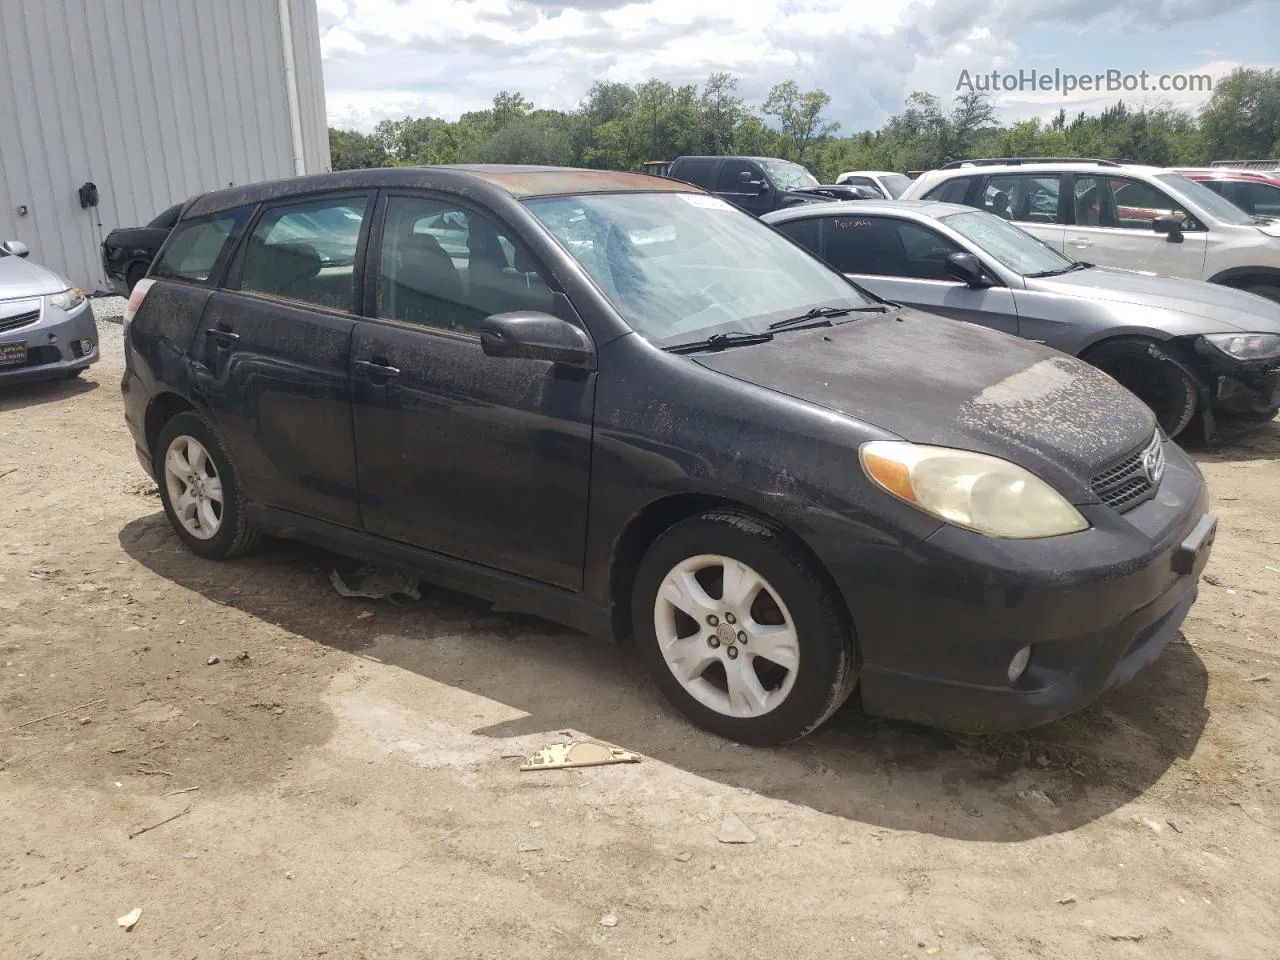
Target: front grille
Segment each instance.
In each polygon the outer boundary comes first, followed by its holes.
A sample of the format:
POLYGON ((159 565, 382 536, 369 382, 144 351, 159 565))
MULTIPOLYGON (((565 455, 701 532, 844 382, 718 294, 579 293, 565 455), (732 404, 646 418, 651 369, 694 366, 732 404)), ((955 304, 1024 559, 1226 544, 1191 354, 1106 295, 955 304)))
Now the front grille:
POLYGON ((0 333, 11 331, 37 322, 40 318, 40 309, 35 310, 7 317, 0 318, 0 333))
POLYGON ((1093 477, 1091 483, 1092 489, 1102 502, 1120 511, 1134 507, 1148 498, 1158 487, 1165 468, 1165 458, 1160 434, 1158 430, 1150 440, 1136 451, 1093 477))

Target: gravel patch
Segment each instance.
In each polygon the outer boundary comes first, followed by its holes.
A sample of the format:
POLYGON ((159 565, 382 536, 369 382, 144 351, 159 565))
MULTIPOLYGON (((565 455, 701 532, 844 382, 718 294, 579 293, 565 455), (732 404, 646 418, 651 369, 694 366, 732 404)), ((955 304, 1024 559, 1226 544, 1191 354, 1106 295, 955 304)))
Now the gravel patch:
POLYGON ((104 321, 121 324, 127 302, 127 298, 116 296, 101 296, 91 299, 91 308, 95 318, 99 323, 104 321))

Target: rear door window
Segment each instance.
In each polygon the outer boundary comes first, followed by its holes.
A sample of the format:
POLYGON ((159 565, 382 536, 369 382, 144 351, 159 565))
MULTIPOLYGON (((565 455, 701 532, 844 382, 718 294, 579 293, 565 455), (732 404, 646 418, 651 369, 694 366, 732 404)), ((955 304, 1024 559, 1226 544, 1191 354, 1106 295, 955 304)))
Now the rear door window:
POLYGON ((252 208, 241 208, 184 222, 176 227, 150 272, 151 278, 178 280, 207 285, 217 273, 249 216, 252 208))
POLYGON ((264 210, 254 227, 245 246, 239 289, 349 312, 354 310, 356 253, 369 201, 369 194, 334 197, 276 206, 264 210))
POLYGON ((1059 213, 1060 178, 1057 174, 1021 175, 999 175, 988 178, 983 194, 980 208, 1008 220, 1052 224, 1062 223, 1059 213))
POLYGON ((824 260, 842 272, 888 276, 905 276, 906 255, 892 221, 877 217, 855 216, 840 216, 822 218, 821 239, 824 260))
POLYGON ((710 190, 718 158, 698 158, 681 161, 676 169, 672 171, 671 176, 682 181, 710 190))

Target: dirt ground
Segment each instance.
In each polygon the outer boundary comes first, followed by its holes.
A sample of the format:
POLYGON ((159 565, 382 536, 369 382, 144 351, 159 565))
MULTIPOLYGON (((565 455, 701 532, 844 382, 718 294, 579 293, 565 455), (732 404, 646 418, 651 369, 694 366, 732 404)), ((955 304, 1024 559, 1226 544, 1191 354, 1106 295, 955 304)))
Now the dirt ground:
POLYGON ((79 381, 0 388, 0 934, 5 958, 527 958, 540 957, 773 958, 1275 958, 1280 956, 1280 651, 1280 421, 1200 455, 1222 521, 1214 555, 1184 634, 1149 670, 1081 715, 1025 735, 969 739, 867 718, 847 708, 818 734, 784 751, 739 748, 694 730, 663 703, 632 654, 539 621, 494 613, 484 603, 428 586, 417 604, 341 599, 329 585, 330 570, 355 564, 307 547, 279 542, 232 564, 205 563, 181 549, 135 456, 121 415, 119 300, 96 300, 106 357, 79 381), (518 759, 562 730, 599 737, 645 756, 635 765, 521 774, 518 759), (742 818, 757 840, 734 846, 716 840, 727 813, 742 818), (116 920, 137 906, 143 914, 129 933, 116 920))

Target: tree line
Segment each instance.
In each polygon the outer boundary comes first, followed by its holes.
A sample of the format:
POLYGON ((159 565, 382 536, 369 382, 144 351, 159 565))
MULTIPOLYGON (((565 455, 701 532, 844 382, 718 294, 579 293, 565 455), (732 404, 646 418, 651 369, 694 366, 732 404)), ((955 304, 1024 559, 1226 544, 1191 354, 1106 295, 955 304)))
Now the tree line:
POLYGON ((1262 159, 1280 156, 1280 70, 1238 69, 1222 79, 1197 115, 1165 105, 1134 109, 1121 102, 1094 115, 1061 111, 1048 123, 1035 119, 1000 125, 988 93, 975 90, 961 92, 948 103, 931 94, 916 91, 880 129, 841 136, 840 126, 827 116, 832 98, 820 89, 804 90, 792 79, 775 85, 757 111, 738 94, 738 79, 726 72, 712 73, 703 85, 675 85, 656 79, 634 85, 600 81, 591 87, 577 109, 569 112, 538 108, 521 93, 499 92, 488 109, 465 113, 456 121, 425 117, 381 121, 371 134, 330 128, 331 169, 472 162, 543 164, 635 171, 647 160, 669 160, 683 154, 728 154, 776 156, 801 162, 825 182, 850 169, 921 170, 959 159, 982 156, 1080 156, 1121 159, 1164 166, 1201 164, 1224 159, 1262 159))

